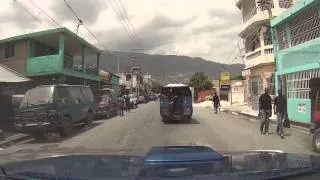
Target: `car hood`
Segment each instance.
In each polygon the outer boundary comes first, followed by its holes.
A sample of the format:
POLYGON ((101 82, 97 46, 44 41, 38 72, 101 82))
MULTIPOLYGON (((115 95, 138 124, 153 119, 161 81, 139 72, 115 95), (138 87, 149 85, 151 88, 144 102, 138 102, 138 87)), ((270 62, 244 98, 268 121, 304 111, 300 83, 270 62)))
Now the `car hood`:
POLYGON ((279 175, 285 175, 312 171, 319 172, 320 168, 320 156, 298 154, 284 153, 280 151, 264 151, 222 152, 216 152, 207 147, 191 146, 193 147, 185 146, 181 147, 175 146, 173 147, 155 147, 145 153, 140 152, 97 150, 89 149, 76 152, 59 149, 62 151, 41 152, 37 151, 33 152, 20 152, 10 153, 5 156, 1 155, 0 162, 2 167, 7 174, 15 174, 24 175, 32 173, 55 175, 66 175, 74 177, 126 177, 131 178, 139 176, 142 177, 157 177, 165 175, 165 177, 180 176, 209 175, 224 174, 233 175, 249 174, 254 175, 258 177, 279 177, 279 175))

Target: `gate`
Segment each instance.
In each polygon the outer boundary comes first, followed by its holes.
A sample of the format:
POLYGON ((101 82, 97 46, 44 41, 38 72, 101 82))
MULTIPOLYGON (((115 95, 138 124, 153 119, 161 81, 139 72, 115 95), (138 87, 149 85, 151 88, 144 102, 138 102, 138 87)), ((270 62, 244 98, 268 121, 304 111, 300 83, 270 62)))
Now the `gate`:
POLYGON ((259 110, 259 97, 263 92, 263 82, 261 77, 259 76, 253 76, 255 77, 251 77, 251 93, 252 109, 255 110, 259 110))

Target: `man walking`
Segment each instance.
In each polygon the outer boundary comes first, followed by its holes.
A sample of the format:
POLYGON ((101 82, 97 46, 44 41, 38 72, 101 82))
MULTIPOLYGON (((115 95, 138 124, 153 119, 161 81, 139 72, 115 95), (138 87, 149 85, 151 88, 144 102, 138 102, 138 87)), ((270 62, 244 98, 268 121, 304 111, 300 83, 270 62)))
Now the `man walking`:
POLYGON ((269 94, 268 95, 269 91, 267 87, 265 90, 265 93, 260 96, 259 99, 259 115, 261 119, 260 126, 260 130, 261 134, 267 135, 267 136, 269 135, 268 131, 269 127, 269 119, 271 115, 272 107, 271 102, 271 98, 269 94))
POLYGON ((214 111, 216 115, 218 111, 218 107, 220 106, 220 101, 219 97, 215 91, 213 99, 214 111))
POLYGON ((125 102, 126 101, 122 98, 121 97, 119 101, 120 111, 120 116, 124 116, 125 102))
POLYGON ((283 121, 285 117, 286 107, 286 101, 283 95, 282 94, 281 90, 278 91, 278 96, 275 98, 274 103, 274 114, 278 115, 277 116, 277 133, 283 140, 284 138, 283 125, 283 121))

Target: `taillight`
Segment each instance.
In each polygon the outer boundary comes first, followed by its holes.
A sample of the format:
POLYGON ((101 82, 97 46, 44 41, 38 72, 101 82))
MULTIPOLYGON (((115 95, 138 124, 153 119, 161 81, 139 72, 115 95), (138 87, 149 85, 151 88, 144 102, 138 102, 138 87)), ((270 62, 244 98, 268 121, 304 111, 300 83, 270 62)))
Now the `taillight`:
POLYGON ((319 107, 318 109, 318 104, 315 104, 314 107, 313 116, 312 114, 313 118, 312 117, 313 122, 315 122, 320 121, 320 111, 318 111, 319 107))

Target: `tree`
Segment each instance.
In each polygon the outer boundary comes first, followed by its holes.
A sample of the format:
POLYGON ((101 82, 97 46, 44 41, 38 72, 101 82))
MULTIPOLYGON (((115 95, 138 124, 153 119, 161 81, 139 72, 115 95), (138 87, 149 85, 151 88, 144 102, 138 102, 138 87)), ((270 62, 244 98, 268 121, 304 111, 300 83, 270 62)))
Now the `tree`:
POLYGON ((212 90, 213 86, 212 81, 210 81, 207 75, 202 72, 197 72, 190 78, 189 85, 189 86, 194 87, 194 88, 196 92, 198 91, 205 90, 212 90))
POLYGON ((152 82, 152 87, 151 88, 153 93, 160 93, 161 91, 161 86, 162 88, 161 84, 155 81, 152 82))

